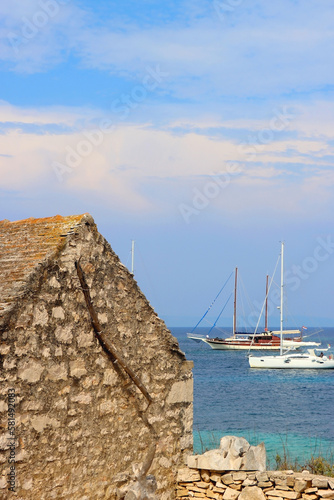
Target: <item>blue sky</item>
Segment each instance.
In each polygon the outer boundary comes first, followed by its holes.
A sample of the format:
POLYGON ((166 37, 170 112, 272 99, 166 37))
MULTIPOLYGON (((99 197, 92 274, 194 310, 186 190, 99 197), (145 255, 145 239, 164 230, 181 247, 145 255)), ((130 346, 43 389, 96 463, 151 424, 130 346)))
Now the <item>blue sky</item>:
MULTIPOLYGON (((2 218, 11 219, 91 212, 100 230, 124 263, 128 263, 131 240, 136 239, 136 278, 159 315, 170 325, 195 324, 233 268, 237 266, 255 310, 263 297, 265 274, 273 271, 282 238, 286 243, 286 296, 293 318, 289 322, 329 326, 334 324, 333 268, 334 264, 333 234, 334 82, 333 59, 334 47, 332 0, 284 0, 277 2, 243 0, 158 2, 154 0, 132 2, 56 0, 14 0, 0 5, 0 185, 2 218)), ((225 311, 223 323, 231 324, 231 311, 225 311)))

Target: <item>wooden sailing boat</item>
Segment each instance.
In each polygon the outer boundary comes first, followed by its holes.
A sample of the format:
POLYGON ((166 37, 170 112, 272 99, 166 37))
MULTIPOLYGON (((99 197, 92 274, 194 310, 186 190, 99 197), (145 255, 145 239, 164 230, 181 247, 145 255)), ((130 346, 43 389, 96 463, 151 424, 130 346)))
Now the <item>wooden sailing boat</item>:
POLYGON ((278 351, 280 347, 280 337, 272 333, 274 332, 265 331, 260 333, 250 334, 243 332, 237 332, 237 288, 238 268, 235 268, 234 293, 233 325, 232 333, 232 337, 222 338, 217 337, 213 338, 197 335, 193 333, 187 333, 188 338, 197 341, 202 341, 209 345, 213 350, 263 350, 278 351))
POLYGON ((310 349, 305 353, 291 353, 283 354, 283 308, 284 286, 284 265, 283 261, 284 253, 284 244, 282 241, 281 248, 281 286, 280 309, 280 355, 259 356, 249 355, 249 364, 251 368, 284 369, 290 368, 295 369, 334 369, 334 358, 331 353, 327 356, 323 355, 323 351, 327 351, 330 349, 310 349), (321 351, 317 355, 316 350, 321 351))

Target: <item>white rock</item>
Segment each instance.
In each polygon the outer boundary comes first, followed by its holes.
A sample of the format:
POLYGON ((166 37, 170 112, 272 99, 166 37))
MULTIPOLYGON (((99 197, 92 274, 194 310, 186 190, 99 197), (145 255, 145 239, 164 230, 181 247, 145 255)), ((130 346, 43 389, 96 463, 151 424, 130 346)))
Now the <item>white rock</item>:
POLYGON ((243 438, 231 436, 224 436, 221 440, 219 449, 212 450, 205 452, 203 455, 189 456, 187 463, 189 467, 216 471, 241 470, 246 471, 266 471, 266 455, 264 443, 262 443, 257 446, 250 446, 248 442, 243 438))

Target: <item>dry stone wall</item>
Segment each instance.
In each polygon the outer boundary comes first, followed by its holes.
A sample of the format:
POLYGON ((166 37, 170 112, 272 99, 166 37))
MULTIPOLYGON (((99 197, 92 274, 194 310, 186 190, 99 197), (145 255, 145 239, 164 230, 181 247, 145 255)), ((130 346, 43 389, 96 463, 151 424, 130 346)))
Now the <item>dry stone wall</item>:
POLYGON ((41 499, 74 499, 86 500, 123 498, 127 485, 135 481, 141 470, 154 476, 156 498, 166 500, 174 498, 177 471, 185 456, 192 452, 192 363, 186 360, 176 341, 142 294, 133 278, 98 232, 92 219, 88 217, 65 240, 57 255, 53 255, 35 268, 23 293, 9 312, 0 319, 0 414, 1 418, 0 451, 0 498, 41 499), (99 320, 109 339, 145 386, 154 401, 150 404, 128 378, 125 384, 94 333, 74 264, 79 258, 99 320), (15 493, 9 490, 14 483, 15 493))
POLYGON ((311 500, 334 499, 334 478, 314 475, 306 471, 299 473, 291 471, 269 471, 265 472, 255 471, 236 471, 220 472, 183 467, 178 472, 178 484, 175 497, 179 499, 188 499, 195 498, 225 500, 296 500, 300 499, 311 500))

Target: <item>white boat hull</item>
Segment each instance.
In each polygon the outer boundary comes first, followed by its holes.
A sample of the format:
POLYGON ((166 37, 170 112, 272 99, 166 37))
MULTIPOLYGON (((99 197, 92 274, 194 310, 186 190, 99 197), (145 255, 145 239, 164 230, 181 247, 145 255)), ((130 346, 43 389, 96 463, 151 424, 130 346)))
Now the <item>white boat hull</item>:
POLYGON ((251 368, 274 369, 334 369, 334 358, 325 356, 323 357, 302 353, 291 354, 274 356, 249 356, 249 363, 251 368))
POLYGON ((296 347, 294 348, 303 347, 314 347, 322 345, 320 344, 322 343, 310 341, 306 341, 300 340, 302 341, 294 340, 284 340, 283 338, 283 347, 287 348, 296 347))

